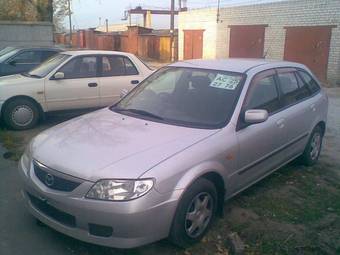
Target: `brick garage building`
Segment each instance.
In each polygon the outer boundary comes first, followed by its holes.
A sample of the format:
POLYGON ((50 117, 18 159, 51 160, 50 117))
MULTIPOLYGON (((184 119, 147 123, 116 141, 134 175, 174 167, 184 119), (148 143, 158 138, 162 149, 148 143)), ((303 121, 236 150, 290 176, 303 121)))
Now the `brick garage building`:
POLYGON ((340 0, 290 0, 261 4, 256 4, 221 8, 219 19, 217 21, 217 8, 198 9, 179 13, 179 59, 204 58, 249 57, 264 57, 272 59, 285 59, 304 63, 312 69, 322 81, 327 81, 333 85, 340 85, 340 0))

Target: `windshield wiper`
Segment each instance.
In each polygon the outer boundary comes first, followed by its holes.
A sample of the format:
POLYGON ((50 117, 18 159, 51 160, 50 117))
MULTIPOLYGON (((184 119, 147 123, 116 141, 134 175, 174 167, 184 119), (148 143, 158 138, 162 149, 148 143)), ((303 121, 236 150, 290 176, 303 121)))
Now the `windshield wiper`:
POLYGON ((162 120, 164 120, 164 118, 155 114, 149 112, 144 110, 134 109, 128 109, 130 108, 126 109, 120 108, 114 107, 116 108, 112 108, 118 112, 128 112, 133 113, 139 115, 151 117, 155 119, 162 120))

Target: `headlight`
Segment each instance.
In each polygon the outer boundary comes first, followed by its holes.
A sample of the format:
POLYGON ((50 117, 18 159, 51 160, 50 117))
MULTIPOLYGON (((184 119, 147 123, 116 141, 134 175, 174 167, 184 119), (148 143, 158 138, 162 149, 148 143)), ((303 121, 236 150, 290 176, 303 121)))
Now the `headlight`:
POLYGON ((26 147, 24 154, 22 156, 22 161, 23 165, 27 171, 28 174, 30 169, 32 158, 32 139, 31 141, 26 147))
POLYGON ((153 185, 153 179, 143 179, 139 180, 101 180, 96 183, 90 190, 85 197, 88 198, 101 200, 120 201, 125 201, 135 199, 144 195, 152 189, 153 185))

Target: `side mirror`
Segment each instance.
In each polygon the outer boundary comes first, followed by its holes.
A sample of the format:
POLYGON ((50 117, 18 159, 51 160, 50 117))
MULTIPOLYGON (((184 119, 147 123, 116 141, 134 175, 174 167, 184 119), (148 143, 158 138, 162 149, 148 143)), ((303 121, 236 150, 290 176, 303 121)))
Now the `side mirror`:
POLYGON ((122 89, 120 95, 120 97, 121 99, 125 97, 129 92, 127 89, 122 89))
POLYGON ((248 110, 245 112, 244 119, 245 123, 249 124, 253 124, 265 122, 268 118, 268 112, 267 110, 257 109, 250 109, 252 110, 248 110))
POLYGON ((63 72, 58 72, 54 74, 53 78, 56 80, 64 79, 65 76, 63 72))

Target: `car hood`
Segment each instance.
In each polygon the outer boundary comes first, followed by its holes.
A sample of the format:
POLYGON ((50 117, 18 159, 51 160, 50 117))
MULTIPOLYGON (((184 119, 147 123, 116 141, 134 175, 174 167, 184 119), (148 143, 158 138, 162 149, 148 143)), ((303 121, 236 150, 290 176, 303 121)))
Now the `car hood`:
POLYGON ((35 138, 32 144, 33 158, 43 164, 57 171, 87 180, 92 181, 108 178, 138 178, 145 172, 166 159, 190 146, 215 133, 217 130, 194 129, 190 128, 164 124, 131 117, 116 113, 106 108, 90 114, 85 115, 61 124, 43 132, 35 138))
POLYGON ((10 86, 15 85, 24 84, 28 82, 32 82, 35 78, 26 77, 20 74, 14 74, 16 75, 11 75, 0 77, 0 86, 10 86))

